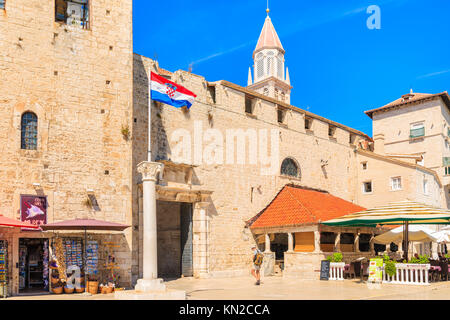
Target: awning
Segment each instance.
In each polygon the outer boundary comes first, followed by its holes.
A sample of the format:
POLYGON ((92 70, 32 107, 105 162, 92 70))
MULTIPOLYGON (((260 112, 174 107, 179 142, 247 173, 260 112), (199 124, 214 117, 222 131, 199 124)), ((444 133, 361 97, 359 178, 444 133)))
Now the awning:
POLYGON ((90 219, 75 219, 73 220, 69 220, 43 225, 42 224, 41 228, 46 231, 51 230, 92 230, 115 231, 123 231, 130 226, 106 221, 90 219))
POLYGON ((39 229, 39 226, 31 224, 27 222, 23 222, 18 220, 12 219, 5 217, 2 215, 0 215, 0 227, 15 227, 22 228, 35 229, 39 229))
MULTIPOLYGON (((430 229, 424 226, 417 225, 413 225, 408 227, 408 235, 409 241, 422 242, 436 242, 438 239, 434 235, 433 230, 430 229)), ((404 225, 382 234, 375 237, 373 242, 380 244, 400 243, 404 237, 404 225)))
POLYGON ((400 225, 406 222, 410 224, 450 224, 450 211, 444 209, 410 201, 404 201, 378 207, 370 209, 323 222, 324 225, 335 226, 373 226, 378 224, 383 225, 400 225))

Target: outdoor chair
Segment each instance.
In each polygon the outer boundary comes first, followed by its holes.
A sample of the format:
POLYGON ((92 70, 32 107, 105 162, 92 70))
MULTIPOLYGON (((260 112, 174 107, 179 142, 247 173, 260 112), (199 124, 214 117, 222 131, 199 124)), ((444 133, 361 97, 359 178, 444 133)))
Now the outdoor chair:
POLYGON ((365 277, 369 277, 369 270, 370 264, 369 262, 365 262, 363 263, 362 264, 362 272, 363 278, 365 277))
POLYGON ((444 281, 448 281, 448 262, 443 260, 443 261, 440 262, 441 272, 440 271, 441 280, 444 281))
POLYGON ((355 278, 358 277, 360 277, 361 273, 361 262, 357 261, 356 262, 352 262, 354 268, 355 278))
POLYGON ((348 278, 356 278, 355 267, 354 263, 353 262, 348 265, 348 268, 345 269, 344 274, 347 278, 348 275, 348 278))
POLYGON ((438 279, 441 272, 440 262, 437 260, 431 260, 431 259, 429 260, 430 264, 430 268, 429 272, 430 282, 435 282, 437 278, 438 279))

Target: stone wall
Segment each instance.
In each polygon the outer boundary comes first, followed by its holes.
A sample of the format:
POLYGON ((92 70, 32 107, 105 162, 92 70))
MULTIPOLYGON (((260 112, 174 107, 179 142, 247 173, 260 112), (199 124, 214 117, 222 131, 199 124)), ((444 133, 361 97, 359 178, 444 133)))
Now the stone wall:
MULTIPOLYGON (((122 129, 132 125, 132 0, 93 1, 90 5, 90 29, 84 30, 72 25, 55 22, 54 1, 28 0, 6 1, 6 10, 0 10, 0 172, 0 206, 3 215, 15 219, 19 218, 20 194, 47 195, 48 205, 48 222, 79 218, 94 218, 132 225, 131 204, 131 160, 132 144, 122 135, 122 129), (38 137, 37 150, 21 150, 21 115, 27 111, 34 112, 38 118, 38 137), (86 189, 93 189, 99 207, 94 210, 85 205, 88 196, 86 189), (34 188, 32 183, 40 183, 40 188, 34 188)), ((124 273, 122 279, 126 283, 131 284, 131 253, 133 246, 131 235, 132 227, 125 231, 126 239, 122 244, 127 256, 122 259, 124 273)))
MULTIPOLYGON (((320 275, 321 261, 326 259, 328 256, 334 253, 310 253, 290 252, 286 252, 284 260, 285 264, 285 268, 283 272, 283 277, 290 278, 295 278, 307 280, 320 280, 320 275)), ((343 262, 349 263, 359 258, 364 257, 368 259, 375 257, 372 253, 368 252, 354 253, 347 253, 343 253, 343 262)))
MULTIPOLYGON (((245 93, 223 85, 220 81, 215 83, 215 104, 207 87, 213 85, 200 76, 177 70, 170 79, 194 92, 198 96, 195 103, 188 112, 165 105, 156 104, 152 109, 152 149, 155 160, 175 160, 178 140, 171 137, 176 130, 183 129, 191 133, 193 140, 195 129, 201 126, 204 132, 208 129, 218 129, 225 138, 227 129, 280 129, 279 142, 280 146, 279 165, 285 157, 292 157, 299 163, 301 174, 299 178, 287 178, 279 174, 279 168, 274 175, 262 175, 260 165, 243 164, 217 164, 195 163, 194 158, 186 164, 195 164, 191 190, 201 189, 213 191, 207 211, 209 228, 208 239, 208 266, 210 276, 225 276, 241 274, 247 274, 251 264, 251 255, 250 246, 254 239, 245 229, 245 222, 265 207, 285 184, 294 183, 326 190, 334 195, 350 201, 356 200, 355 145, 350 144, 350 129, 338 127, 334 137, 328 137, 328 122, 318 116, 314 119, 312 131, 306 132, 304 125, 304 112, 288 109, 284 125, 278 125, 276 107, 272 102, 257 98, 254 116, 245 115, 245 93), (328 165, 322 167, 322 161, 328 161, 328 165)), ((151 59, 138 55, 134 55, 134 116, 136 120, 133 125, 133 169, 140 162, 146 160, 148 120, 148 78, 151 70, 156 71, 155 63, 151 59)), ((133 203, 139 203, 139 188, 135 187, 133 194, 133 203)), ((139 185, 141 176, 134 170, 134 185, 139 185)), ((136 206, 133 214, 138 215, 139 208, 136 206)), ((362 134, 358 139, 366 139, 362 134)), ((204 141, 205 147, 209 141, 204 141)))

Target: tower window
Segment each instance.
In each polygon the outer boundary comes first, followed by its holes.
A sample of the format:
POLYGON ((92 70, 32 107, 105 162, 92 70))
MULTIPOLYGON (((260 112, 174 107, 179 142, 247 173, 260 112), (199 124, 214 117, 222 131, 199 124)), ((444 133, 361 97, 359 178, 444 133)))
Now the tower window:
POLYGON ((55 21, 62 22, 67 24, 79 27, 83 29, 89 29, 89 0, 74 0, 70 1, 66 0, 55 0, 55 21))
POLYGON ((0 0, 0 9, 5 9, 5 0, 0 0))
POLYGON ((264 63, 263 56, 262 54, 257 58, 256 65, 256 70, 257 78, 259 78, 263 77, 264 73, 264 63))
POLYGON ((21 124, 21 149, 30 150, 37 150, 37 126, 38 118, 33 112, 27 112, 22 115, 21 124))
POLYGON ((282 57, 283 56, 279 55, 277 57, 277 74, 278 78, 283 79, 283 64, 282 57))
POLYGON ((272 57, 268 57, 267 60, 267 68, 266 73, 267 75, 271 75, 273 74, 272 70, 273 66, 273 62, 274 58, 272 57))

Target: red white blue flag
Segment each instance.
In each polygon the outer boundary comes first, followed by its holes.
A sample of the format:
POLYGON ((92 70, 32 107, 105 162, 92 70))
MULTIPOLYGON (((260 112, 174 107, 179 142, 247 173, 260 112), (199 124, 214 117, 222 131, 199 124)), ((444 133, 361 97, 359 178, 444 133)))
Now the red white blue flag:
POLYGON ((175 83, 170 81, 163 77, 151 72, 151 100, 157 101, 173 106, 177 108, 186 107, 189 109, 192 105, 194 101, 197 96, 192 92, 181 86, 175 83))

